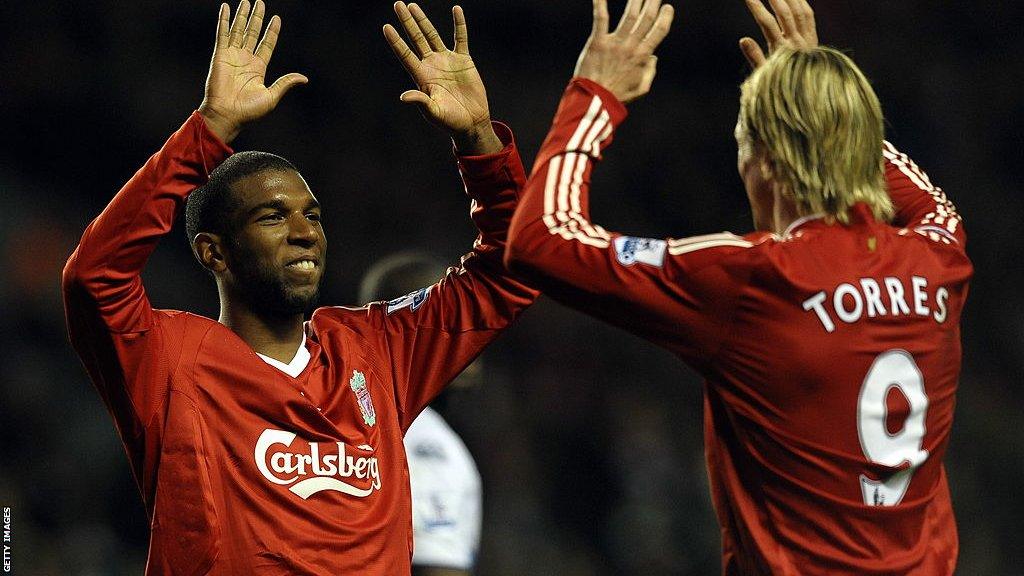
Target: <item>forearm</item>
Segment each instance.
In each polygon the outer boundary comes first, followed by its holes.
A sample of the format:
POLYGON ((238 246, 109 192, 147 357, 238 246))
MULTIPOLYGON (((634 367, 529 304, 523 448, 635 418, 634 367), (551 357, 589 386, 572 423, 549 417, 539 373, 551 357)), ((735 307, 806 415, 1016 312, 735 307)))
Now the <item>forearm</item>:
POLYGON ((511 131, 507 125, 493 121, 490 131, 497 144, 474 144, 488 151, 479 154, 466 152, 470 145, 462 147, 456 142, 456 151, 459 167, 466 193, 471 199, 471 217, 480 232, 473 250, 486 257, 498 253, 499 259, 503 254, 511 220, 526 182, 526 174, 511 131))
MULTIPOLYGON (((625 119, 625 110, 615 97, 599 86, 576 79, 568 87, 526 187, 525 193, 513 221, 506 253, 506 263, 511 270, 525 277, 554 299, 581 312, 593 315, 679 353, 678 325, 684 321, 696 326, 705 323, 680 296, 681 290, 674 278, 680 266, 674 262, 669 241, 625 236, 610 232, 590 220, 588 205, 592 170, 602 151, 610 144, 615 126, 625 119)), ((741 241, 730 236, 727 242, 738 246, 741 241)))
POLYGON ((200 115, 194 114, 189 119, 116 195, 104 210, 86 229, 78 246, 65 267, 63 281, 65 290, 84 291, 101 309, 116 308, 119 302, 140 289, 139 277, 146 262, 160 238, 170 230, 188 194, 206 181, 210 171, 230 154, 230 150, 206 129, 200 115))
POLYGON ((961 219, 954 204, 949 200, 944 191, 933 184, 926 173, 905 154, 898 151, 892 144, 885 142, 883 152, 886 161, 885 172, 887 187, 896 212, 893 224, 925 233, 936 234, 945 239, 963 244, 966 238, 961 219))
POLYGON ((509 271, 503 266, 509 227, 526 182, 526 174, 511 131, 506 125, 494 121, 492 131, 502 147, 495 153, 472 156, 459 155, 459 166, 467 194, 471 199, 471 217, 479 232, 470 254, 463 258, 461 274, 449 277, 452 281, 451 288, 457 288, 466 294, 460 297, 452 291, 453 296, 465 306, 460 329, 486 330, 501 329, 508 325, 520 311, 531 304, 540 293, 509 271))
POLYGON ((385 318, 396 337, 392 349, 399 372, 395 381, 409 383, 396 391, 402 416, 403 427, 407 427, 421 410, 528 306, 540 295, 538 291, 505 268, 503 260, 509 224, 526 178, 511 132, 506 126, 495 123, 495 131, 504 145, 498 153, 478 156, 459 156, 459 167, 471 205, 471 216, 480 231, 470 251, 436 284, 422 291, 417 298, 408 298, 388 304, 385 318))
POLYGON ((567 281, 584 281, 577 270, 564 266, 565 259, 578 257, 573 251, 581 246, 605 248, 610 245, 611 235, 590 221, 589 208, 590 177, 594 164, 601 159, 601 151, 612 142, 615 126, 626 118, 626 110, 614 96, 602 87, 588 80, 574 79, 566 89, 551 129, 539 153, 519 207, 512 222, 506 260, 509 265, 535 278, 551 276, 567 281))

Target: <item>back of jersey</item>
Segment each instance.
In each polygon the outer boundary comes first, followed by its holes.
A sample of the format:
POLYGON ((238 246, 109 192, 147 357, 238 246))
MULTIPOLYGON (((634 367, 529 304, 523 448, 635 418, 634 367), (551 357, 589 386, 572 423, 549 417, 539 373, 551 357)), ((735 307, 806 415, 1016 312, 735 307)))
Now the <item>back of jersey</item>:
POLYGON ((551 298, 621 327, 669 350, 706 377, 705 418, 708 465, 714 500, 722 527, 725 573, 730 574, 817 575, 950 574, 956 562, 957 538, 942 460, 949 438, 961 355, 959 321, 972 270, 964 248, 965 234, 954 206, 911 160, 885 143, 885 180, 896 212, 892 224, 876 221, 865 204, 854 205, 848 226, 813 217, 798 220, 780 238, 763 232, 744 236, 722 233, 675 239, 636 238, 607 230, 589 219, 590 175, 627 112, 610 92, 590 80, 575 78, 567 88, 511 226, 506 258, 509 264, 538 283, 551 298))
MULTIPOLYGON (((951 574, 956 564, 957 534, 942 460, 948 445, 961 360, 959 321, 972 270, 962 246, 963 230, 918 220, 902 229, 875 221, 866 205, 856 205, 848 227, 819 218, 800 219, 783 235, 734 254, 724 266, 747 270, 748 280, 735 297, 729 336, 709 367, 705 409, 707 455, 716 506, 723 528, 726 574, 951 574)), ((918 195, 929 190, 908 179, 918 195)), ((899 185, 899 173, 890 173, 890 186, 899 185)))

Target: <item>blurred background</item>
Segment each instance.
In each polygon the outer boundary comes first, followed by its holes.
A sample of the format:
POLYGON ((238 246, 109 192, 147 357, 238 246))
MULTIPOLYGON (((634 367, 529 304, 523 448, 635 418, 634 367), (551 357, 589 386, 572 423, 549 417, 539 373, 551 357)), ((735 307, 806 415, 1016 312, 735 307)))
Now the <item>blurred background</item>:
MULTIPOLYGON (((0 264, 0 506, 13 507, 16 573, 32 575, 141 575, 149 536, 144 511, 111 420, 67 342, 58 283, 60 270, 86 224, 199 103, 213 42, 217 3, 191 0, 123 2, 96 0, 89 2, 0 2, 0 264)), ((708 494, 702 453, 700 380, 673 357, 623 333, 544 301, 488 351, 483 385, 448 393, 443 412, 473 451, 484 479, 485 521, 479 575, 704 575, 718 571, 719 537, 708 494)), ((946 460, 959 522, 962 575, 1023 574, 1024 392, 1024 243, 1012 239, 1024 214, 1019 174, 1024 146, 1024 69, 1016 42, 1024 24, 1024 3, 1002 1, 818 0, 815 5, 822 40, 848 50, 873 81, 888 115, 888 138, 910 154, 952 196, 965 220, 977 273, 963 324, 964 363, 954 435, 946 460)), ((411 246, 456 261, 475 236, 448 140, 397 97, 412 85, 382 39, 381 24, 394 20, 389 2, 277 2, 268 7, 285 22, 270 76, 301 71, 312 81, 289 94, 276 112, 235 141, 235 148, 275 151, 296 163, 323 204, 330 248, 324 303, 353 303, 361 276, 377 258, 411 246)), ((644 236, 679 236, 751 229, 745 197, 735 170, 733 130, 745 65, 735 41, 757 31, 740 0, 679 0, 675 28, 660 51, 659 74, 651 95, 636 104, 596 176, 592 216, 605 227, 644 236)), ((528 167, 539 146, 591 25, 588 0, 466 1, 472 52, 488 86, 493 116, 512 125, 528 167)), ((157 250, 145 277, 153 305, 217 315, 216 293, 177 229, 157 250)), ((446 37, 450 32, 450 1, 425 0, 422 4, 446 37)), ((611 1, 614 16, 625 2, 611 1)))

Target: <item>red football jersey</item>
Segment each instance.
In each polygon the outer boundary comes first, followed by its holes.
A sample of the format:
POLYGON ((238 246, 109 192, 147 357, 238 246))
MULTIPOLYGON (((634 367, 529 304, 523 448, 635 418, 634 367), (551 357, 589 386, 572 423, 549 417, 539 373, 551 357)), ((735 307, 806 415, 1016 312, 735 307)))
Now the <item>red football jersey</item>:
POLYGON ((507 127, 495 125, 506 146, 499 154, 458 159, 480 234, 471 252, 437 284, 403 298, 359 308, 319 308, 305 327, 311 361, 295 379, 268 365, 232 331, 213 320, 187 313, 152 309, 139 275, 159 239, 170 229, 186 198, 230 152, 195 113, 126 185, 85 232, 64 273, 65 304, 72 341, 114 419, 125 446, 152 525, 147 575, 323 575, 352 574, 387 576, 409 573, 412 547, 410 489, 402 436, 418 413, 538 294, 506 273, 502 261, 507 228, 526 177, 507 127))
POLYGON ((887 179, 898 214, 895 226, 875 221, 863 203, 853 208, 850 225, 831 224, 821 217, 800 218, 781 236, 763 233, 738 236, 726 233, 682 239, 640 239, 612 233, 589 221, 588 200, 591 169, 627 112, 611 93, 592 81, 577 79, 569 85, 535 166, 510 233, 508 260, 561 302, 604 319, 674 352, 704 376, 706 457, 723 541, 724 574, 935 575, 952 573, 957 555, 957 534, 942 460, 948 444, 961 357, 959 320, 973 269, 964 249, 965 235, 954 207, 911 161, 886 144, 887 179))

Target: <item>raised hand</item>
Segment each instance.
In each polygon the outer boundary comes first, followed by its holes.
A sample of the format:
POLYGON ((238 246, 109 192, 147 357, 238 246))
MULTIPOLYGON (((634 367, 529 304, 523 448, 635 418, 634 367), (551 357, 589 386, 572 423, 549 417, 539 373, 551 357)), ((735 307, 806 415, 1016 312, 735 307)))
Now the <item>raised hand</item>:
POLYGON ((418 105, 427 119, 436 125, 449 131, 461 153, 478 154, 497 152, 503 147, 492 128, 485 86, 469 53, 467 25, 462 8, 456 5, 452 10, 455 32, 453 50, 449 50, 433 25, 419 6, 399 1, 395 3, 394 10, 403 28, 415 47, 415 52, 410 48, 396 29, 389 24, 384 26, 384 34, 393 51, 416 84, 418 89, 404 92, 400 97, 401 101, 418 105))
POLYGON ((199 109, 211 130, 226 143, 232 141, 244 124, 262 117, 274 109, 286 92, 294 86, 308 82, 304 75, 296 73, 287 74, 279 78, 269 87, 265 86, 265 74, 280 33, 281 19, 277 16, 272 17, 261 40, 257 43, 264 22, 265 6, 263 0, 258 0, 250 13, 249 0, 241 0, 233 21, 229 26, 230 8, 226 3, 220 7, 216 41, 205 90, 205 97, 199 109))
POLYGON ((671 5, 662 5, 662 0, 629 0, 618 26, 612 33, 608 31, 609 20, 607 0, 593 0, 593 29, 579 58, 574 75, 595 81, 610 91, 623 103, 629 103, 646 94, 650 89, 656 73, 656 57, 652 54, 668 34, 675 13, 671 5))
MULTIPOLYGON (((769 0, 774 14, 766 8, 762 0, 745 0, 748 8, 759 26, 768 46, 769 54, 778 48, 784 46, 796 49, 807 49, 819 46, 814 13, 807 0, 769 0)), ((740 40, 740 49, 752 67, 756 68, 763 64, 766 58, 765 54, 757 42, 748 36, 740 40)))

